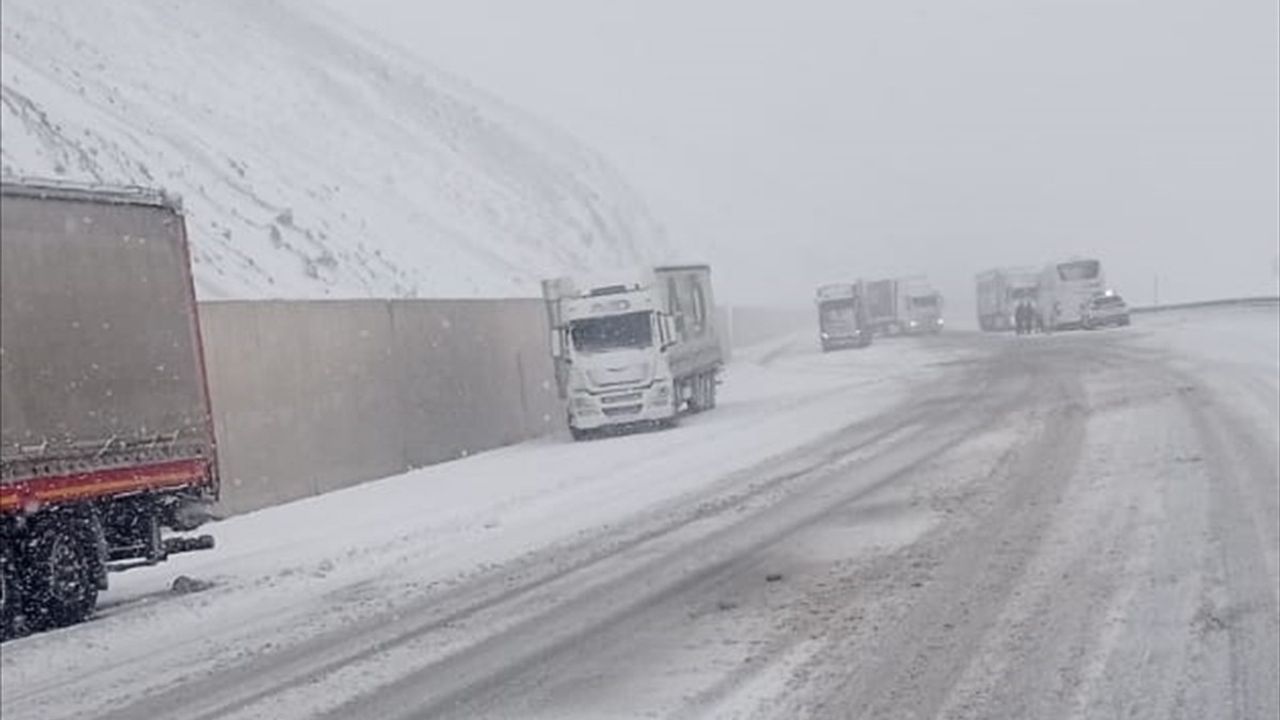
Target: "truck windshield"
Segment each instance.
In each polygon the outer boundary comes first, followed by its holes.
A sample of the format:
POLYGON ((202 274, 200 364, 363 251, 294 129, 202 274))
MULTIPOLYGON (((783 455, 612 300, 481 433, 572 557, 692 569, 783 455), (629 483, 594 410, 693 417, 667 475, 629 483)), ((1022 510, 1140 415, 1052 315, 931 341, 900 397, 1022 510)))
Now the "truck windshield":
POLYGON ((851 299, 827 301, 820 304, 820 322, 823 330, 850 331, 855 329, 856 309, 855 301, 851 299))
POLYGON ((937 300, 936 296, 925 296, 921 297, 911 297, 911 305, 916 308, 933 308, 937 306, 937 300))
POLYGON ((1012 289, 1009 294, 1011 299, 1020 301, 1034 299, 1036 295, 1036 288, 1032 287, 1025 287, 1012 289))
POLYGON ((577 320, 570 323, 570 331, 574 348, 579 352, 588 353, 595 353, 624 348, 645 348, 652 345, 651 312, 645 311, 577 320))
POLYGON ((1064 281, 1078 281, 1091 280, 1098 277, 1100 270, 1100 263, 1096 260, 1085 260, 1059 264, 1057 268, 1059 278, 1064 281))

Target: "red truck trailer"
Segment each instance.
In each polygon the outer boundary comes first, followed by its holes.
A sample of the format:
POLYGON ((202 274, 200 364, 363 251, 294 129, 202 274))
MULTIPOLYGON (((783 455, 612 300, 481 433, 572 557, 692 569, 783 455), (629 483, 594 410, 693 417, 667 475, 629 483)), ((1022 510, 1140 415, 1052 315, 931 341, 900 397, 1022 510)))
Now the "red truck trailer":
POLYGON ((99 591, 107 587, 107 571, 160 563, 170 554, 213 547, 211 536, 179 537, 209 519, 219 491, 215 442, 183 216, 177 199, 149 190, 21 181, 4 183, 0 189, 0 451, 0 609, 6 635, 20 622, 31 630, 77 623, 92 613, 99 591))

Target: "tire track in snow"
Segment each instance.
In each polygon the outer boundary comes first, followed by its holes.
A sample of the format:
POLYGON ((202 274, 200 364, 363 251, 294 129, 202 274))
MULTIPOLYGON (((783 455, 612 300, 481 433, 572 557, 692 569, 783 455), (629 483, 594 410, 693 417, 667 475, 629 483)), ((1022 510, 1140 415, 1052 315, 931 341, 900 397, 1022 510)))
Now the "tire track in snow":
POLYGON ((914 435, 921 423, 941 417, 963 415, 975 397, 984 394, 984 382, 958 382, 967 392, 958 394, 937 383, 943 390, 921 391, 923 398, 871 419, 864 420, 759 467, 729 477, 700 498, 681 498, 678 507, 666 506, 625 527, 608 528, 575 540, 571 545, 560 544, 508 564, 457 589, 424 599, 418 606, 398 610, 394 617, 379 616, 341 632, 321 636, 201 677, 134 699, 102 716, 107 718, 164 717, 203 718, 221 717, 243 711, 295 689, 309 687, 343 668, 383 656, 417 640, 459 626, 473 617, 526 598, 577 573, 606 566, 621 555, 668 537, 695 523, 734 512, 750 502, 765 502, 822 468, 906 431, 914 435))

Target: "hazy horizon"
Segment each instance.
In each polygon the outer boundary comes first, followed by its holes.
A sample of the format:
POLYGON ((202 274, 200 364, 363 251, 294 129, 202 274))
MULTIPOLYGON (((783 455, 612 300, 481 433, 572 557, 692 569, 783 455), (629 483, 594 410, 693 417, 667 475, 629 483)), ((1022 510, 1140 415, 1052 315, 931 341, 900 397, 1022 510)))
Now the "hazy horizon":
POLYGON ((1280 213, 1277 127, 1280 115, 1276 4, 1255 0, 1223 6, 1199 0, 1165 3, 974 0, 940 5, 913 2, 861 7, 839 2, 770 4, 560 0, 528 4, 493 0, 373 0, 361 4, 357 18, 369 30, 582 138, 618 165, 688 257, 712 262, 720 295, 731 302, 806 303, 817 283, 862 277, 927 274, 949 299, 949 317, 968 320, 973 273, 997 265, 1035 265, 1073 255, 1100 257, 1112 286, 1139 304, 1152 300, 1157 280, 1163 302, 1275 292, 1280 213))

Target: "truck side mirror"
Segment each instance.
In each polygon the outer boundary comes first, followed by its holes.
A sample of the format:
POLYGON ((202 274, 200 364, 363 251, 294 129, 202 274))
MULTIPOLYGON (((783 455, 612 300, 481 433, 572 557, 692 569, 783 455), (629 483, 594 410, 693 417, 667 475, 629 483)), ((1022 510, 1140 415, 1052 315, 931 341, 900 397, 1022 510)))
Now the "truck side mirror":
POLYGON ((676 342, 675 319, 670 315, 663 314, 659 316, 659 324, 661 345, 661 349, 665 350, 673 346, 676 342))
POLYGON ((566 354, 563 341, 564 334, 562 328, 557 327, 550 330, 550 344, 552 356, 558 359, 564 358, 566 354))
POLYGON ((682 312, 674 314, 673 321, 673 326, 675 331, 673 334, 673 339, 683 334, 687 326, 687 321, 686 314, 682 312))

